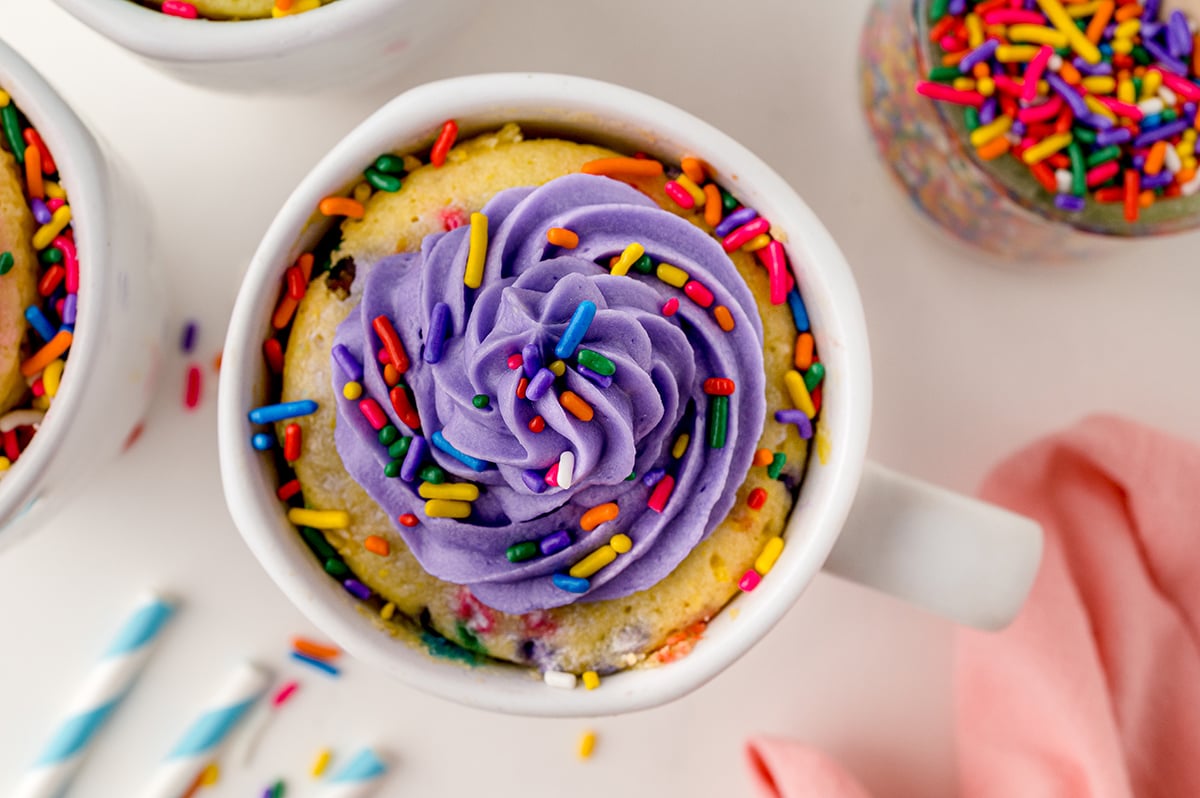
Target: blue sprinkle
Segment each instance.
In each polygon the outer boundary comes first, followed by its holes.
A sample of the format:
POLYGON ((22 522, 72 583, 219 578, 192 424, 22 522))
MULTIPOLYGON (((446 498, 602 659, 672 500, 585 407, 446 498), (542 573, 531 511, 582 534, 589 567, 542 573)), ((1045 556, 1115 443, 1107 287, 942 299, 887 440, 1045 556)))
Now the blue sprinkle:
POLYGON ((787 302, 792 313, 795 326, 798 332, 807 332, 810 328, 809 320, 806 308, 802 297, 797 289, 793 288, 787 295, 787 302))
POLYGON ((613 377, 600 374, 582 365, 577 365, 576 368, 579 374, 590 380, 601 387, 606 389, 612 386, 613 377))
MULTIPOLYGON (((532 402, 536 402, 542 398, 553 384, 555 378, 553 373, 549 369, 542 367, 533 376, 526 389, 526 398, 532 402)), ((524 363, 528 364, 530 360, 526 359, 524 363)))
POLYGON ((424 437, 413 437, 401 467, 400 476, 403 481, 412 482, 416 479, 417 473, 429 450, 429 445, 424 437))
POLYGON ((569 530, 559 530, 542 538, 539 544, 539 549, 544 556, 548 556, 563 550, 570 546, 572 542, 571 536, 569 530))
POLYGON ((340 344, 333 346, 332 353, 333 357, 349 381, 361 382, 364 375, 363 367, 359 361, 349 350, 346 346, 340 344))
POLYGON ((306 655, 296 651, 291 651, 291 657, 295 660, 307 664, 331 676, 337 676, 341 673, 336 666, 321 660, 306 655))
POLYGON ((183 329, 181 343, 181 348, 184 353, 190 353, 193 351, 197 335, 197 324, 193 321, 188 320, 183 329))
POLYGON ((251 437, 251 443, 254 449, 258 451, 267 451, 271 449, 274 443, 272 436, 266 433, 257 433, 251 437))
POLYGON ((555 348, 555 353, 558 358, 563 359, 570 358, 584 338, 595 316, 597 309, 595 303, 585 299, 579 303, 555 348))
MULTIPOLYGON (((1060 209, 1071 212, 1082 212, 1085 207, 1085 202, 1084 198, 1075 196, 1070 194, 1056 194, 1054 202, 1055 206, 1060 209)), ((1173 177, 1168 174, 1169 177, 1173 177)))
POLYGON ((250 411, 248 415, 250 422, 256 424, 265 424, 308 415, 316 412, 318 408, 318 403, 312 400, 301 400, 259 407, 250 411))
POLYGON ((566 574, 557 573, 552 576, 552 581, 555 586, 567 592, 579 594, 587 592, 590 588, 590 582, 588 579, 572 577, 566 574))
POLYGON ((432 438, 432 442, 434 446, 458 460, 476 472, 481 472, 487 470, 490 464, 486 461, 466 454, 460 451, 447 441, 440 430, 433 433, 432 438))
POLYGON ((35 305, 31 305, 26 309, 24 314, 27 321, 44 341, 48 342, 56 335, 57 331, 47 318, 39 307, 35 305))
POLYGON ((427 339, 423 357, 427 363, 434 364, 439 363, 444 353, 446 337, 450 331, 450 308, 446 302, 438 302, 434 307, 431 313, 429 334, 427 339))
POLYGON ((523 365, 525 376, 531 378, 536 374, 543 364, 543 358, 540 344, 532 343, 523 347, 522 351, 523 365))
POLYGON ((646 473, 642 478, 643 485, 650 488, 655 486, 665 475, 666 473, 665 469, 657 468, 646 473))

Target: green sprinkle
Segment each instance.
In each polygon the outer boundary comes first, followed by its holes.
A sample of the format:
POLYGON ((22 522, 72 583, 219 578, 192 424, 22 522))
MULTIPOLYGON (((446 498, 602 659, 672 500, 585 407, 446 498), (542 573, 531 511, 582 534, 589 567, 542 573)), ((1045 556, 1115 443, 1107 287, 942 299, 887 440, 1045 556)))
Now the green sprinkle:
POLYGON ((632 481, 636 479, 636 471, 631 471, 630 475, 627 477, 625 481, 632 481))
MULTIPOLYGON (((1143 66, 1147 66, 1151 64, 1153 59, 1147 50, 1139 44, 1133 48, 1131 54, 1135 62, 1143 66)), ((1140 96, 1140 90, 1136 93, 1140 96)))
POLYGON ((408 451, 412 439, 411 436, 406 436, 390 445, 388 449, 388 457, 395 459, 402 459, 408 451))
POLYGON ((431 464, 421 468, 417 475, 419 479, 432 484, 441 484, 445 482, 447 476, 445 471, 439 466, 431 464))
POLYGON ((334 547, 328 543, 323 534, 317 529, 310 527, 300 527, 299 530, 302 538, 312 551, 322 560, 336 559, 340 556, 334 547))
POLYGON ((271 786, 271 798, 283 798, 284 794, 285 786, 282 780, 278 780, 271 786))
POLYGON ((56 247, 48 247, 39 254, 39 260, 44 264, 48 265, 61 263, 63 259, 63 253, 56 247))
POLYGON ((474 406, 479 409, 484 409, 488 407, 490 403, 490 400, 488 396, 483 394, 478 394, 473 397, 472 402, 474 406))
POLYGON ((400 436, 399 430, 394 425, 388 424, 379 430, 378 437, 379 443, 385 446, 389 446, 397 440, 400 436))
POLYGON ((633 264, 632 268, 639 273, 647 275, 652 273, 655 269, 654 265, 651 259, 648 255, 643 255, 633 264))
POLYGON ((12 102, 0 109, 0 122, 3 126, 4 132, 15 160, 20 164, 24 165, 24 157, 26 146, 21 135, 20 125, 15 105, 12 102))
POLYGON ((513 563, 523 562, 535 558, 539 552, 539 548, 537 542, 533 541, 526 541, 510 546, 506 551, 506 556, 509 561, 513 563))
POLYGON ((767 473, 770 479, 779 479, 783 468, 787 461, 787 456, 783 453, 775 453, 772 462, 767 468, 767 473))
POLYGON ((723 189, 720 189, 722 200, 722 205, 724 212, 729 213, 736 209, 740 204, 736 197, 723 189))
POLYGON ((384 467, 385 476, 389 478, 395 478, 399 477, 402 469, 403 460, 398 458, 389 461, 384 467))
POLYGON ((710 448, 719 449, 725 446, 728 428, 729 396, 714 395, 710 397, 708 427, 708 443, 710 448))
POLYGON ((1162 120, 1165 122, 1175 121, 1177 119, 1178 115, 1174 109, 1169 108, 1164 110, 1161 114, 1162 120))
POLYGON ((456 631, 463 647, 469 651, 479 654, 489 654, 486 648, 477 637, 464 623, 460 622, 456 626, 456 631))
POLYGON ((372 167, 365 170, 364 175, 365 179, 371 186, 377 190, 392 193, 398 192, 402 186, 402 182, 400 178, 393 175, 385 174, 372 167))
POLYGON ((7 274, 13 268, 15 260, 11 252, 5 251, 0 254, 0 276, 7 274))
POLYGON ((379 172, 395 175, 401 175, 406 172, 403 159, 402 157, 390 154, 383 154, 378 157, 373 164, 373 168, 379 172))
MULTIPOLYGON (((1072 194, 1078 197, 1085 197, 1087 188, 1086 181, 1086 172, 1083 153, 1081 147, 1077 142, 1071 141, 1067 149, 1071 164, 1072 184, 1072 194)), ((806 384, 810 381, 807 373, 805 379, 806 384)), ((814 364, 814 367, 821 364, 814 364)))
POLYGON ((1096 132, 1090 129, 1082 127, 1073 127, 1072 132, 1073 138, 1079 141, 1090 144, 1095 142, 1097 136, 1096 132))
POLYGON ((957 67, 951 66, 938 66, 931 70, 928 77, 929 81, 951 83, 958 78, 963 76, 961 71, 957 67))
POLYGON ((930 0, 929 9, 929 22, 934 23, 938 22, 947 12, 949 0, 930 0))
POLYGON ((1100 164, 1121 157, 1121 147, 1113 145, 1095 151, 1087 157, 1085 162, 1088 169, 1092 168, 1100 164))
POLYGON ((825 375, 825 368, 822 363, 817 362, 812 364, 808 370, 804 375, 804 382, 808 391, 812 392, 819 386, 825 375))
POLYGON ((324 569, 328 574, 337 578, 341 578, 350 575, 350 570, 345 562, 339 559, 330 558, 324 562, 324 569))
POLYGON ((479 660, 477 655, 434 632, 426 630, 421 632, 421 642, 432 656, 450 660, 462 662, 469 665, 476 665, 479 660))
POLYGON ((969 131, 973 131, 980 126, 979 112, 974 107, 968 106, 964 111, 964 123, 969 131))
POLYGON ((615 364, 608 358, 592 350, 586 349, 581 349, 576 357, 579 365, 587 368, 603 376, 610 376, 614 374, 616 370, 615 364))

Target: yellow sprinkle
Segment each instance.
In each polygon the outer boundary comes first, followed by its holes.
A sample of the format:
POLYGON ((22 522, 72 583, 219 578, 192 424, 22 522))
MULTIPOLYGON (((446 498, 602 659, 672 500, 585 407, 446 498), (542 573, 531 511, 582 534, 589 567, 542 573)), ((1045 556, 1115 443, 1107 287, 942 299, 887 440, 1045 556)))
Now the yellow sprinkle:
POLYGON ((769 245, 772 240, 771 236, 765 232, 756 236, 746 243, 742 248, 745 252, 754 252, 769 245))
POLYGON ((480 494, 478 486, 472 483, 454 483, 436 484, 428 482, 422 482, 418 490, 420 497, 426 499, 442 499, 471 502, 477 500, 480 494))
POLYGON ((594 731, 588 730, 583 733, 580 739, 578 749, 578 755, 581 760, 587 760, 592 756, 596 742, 596 735, 594 731))
POLYGON ((1058 0, 1037 0, 1038 5, 1054 27, 1064 34, 1070 47, 1089 64, 1099 63, 1101 56, 1099 49, 1079 29, 1058 0))
POLYGON ((39 397, 35 397, 31 402, 31 407, 36 410, 40 410, 44 411, 49 409, 50 405, 50 398, 45 395, 39 397))
POLYGON ((676 440, 672 449, 672 455, 674 459, 680 459, 687 450, 690 440, 690 436, 686 433, 682 433, 676 440))
POLYGON ((349 526, 350 518, 348 512, 337 510, 316 510, 301 508, 291 508, 288 512, 288 518, 290 522, 298 526, 306 526, 318 529, 343 529, 349 526))
POLYGON ((385 621, 391 620, 395 613, 396 605, 392 602, 388 602, 380 609, 380 616, 385 621))
POLYGON ((816 412, 809 392, 800 373, 795 370, 790 370, 784 375, 785 386, 795 407, 803 411, 810 419, 815 416, 816 412))
POLYGON ((1022 154, 1022 158, 1025 163, 1031 165, 1039 163, 1070 144, 1073 136, 1069 133, 1062 133, 1049 136, 1028 149, 1022 154))
POLYGON ((684 188, 698 206, 703 206, 706 201, 706 196, 701 188, 685 174, 680 174, 674 181, 683 188, 684 188))
MULTIPOLYGON (((1082 78, 1082 84, 1085 89, 1094 94, 1112 94, 1116 88, 1116 80, 1113 76, 1097 75, 1082 78)), ((1150 74, 1158 74, 1156 73, 1147 73, 1150 74)))
POLYGON ((272 6, 272 18, 278 18, 298 14, 313 10, 320 7, 320 0, 294 0, 290 8, 282 9, 277 5, 272 6))
POLYGON ((992 122, 977 128, 970 133, 970 141, 973 146, 980 147, 1007 133, 1012 125, 1013 117, 1002 115, 992 122))
POLYGON ((66 192, 57 182, 49 181, 44 182, 44 190, 47 197, 53 199, 66 199, 66 192))
MULTIPOLYGON (((1162 74, 1156 70, 1152 70, 1145 73, 1143 77, 1141 99, 1150 99, 1156 95, 1162 84, 1162 74)), ((1087 79, 1085 79, 1083 84, 1087 85, 1087 79)))
POLYGON ((562 360, 555 360, 549 364, 547 368, 557 377, 561 377, 565 373, 566 363, 562 360))
POLYGON ((955 90, 962 91, 970 91, 975 89, 976 85, 974 78, 965 77, 961 77, 956 79, 952 82, 952 86, 955 90))
POLYGON ((4 456, 0 456, 0 472, 6 471, 11 467, 12 463, 8 458, 4 456))
POLYGON ((201 773, 199 783, 203 786, 207 787, 215 785, 218 781, 220 776, 219 766, 214 762, 210 762, 201 773))
POLYGON ((570 576, 576 578, 589 578, 616 559, 618 555, 616 550, 610 545, 606 544, 591 553, 573 566, 569 571, 570 576))
POLYGON ((977 14, 971 13, 966 16, 965 21, 965 25, 968 38, 968 44, 971 49, 975 49, 984 43, 984 34, 982 22, 980 18, 977 14))
POLYGON ((343 387, 343 396, 347 399, 352 401, 360 398, 363 392, 362 384, 354 381, 349 381, 343 387))
POLYGON ((1110 45, 1114 53, 1120 55, 1127 55, 1132 52, 1134 45, 1132 40, 1127 38, 1121 39, 1114 39, 1110 45))
POLYGON ((824 424, 819 424, 815 434, 816 449, 819 460, 822 465, 827 465, 831 454, 832 444, 827 432, 824 424))
POLYGON ((370 198, 372 193, 372 186, 368 183, 364 181, 355 186, 352 193, 353 198, 361 204, 365 205, 370 198))
POLYGON ((453 518, 460 519, 469 517, 473 506, 469 502, 444 499, 434 499, 425 502, 425 512, 428 517, 435 518, 453 518))
POLYGON ((483 274, 488 243, 488 217, 480 212, 473 212, 470 218, 470 230, 469 249, 463 284, 470 288, 479 288, 482 282, 483 274))
POLYGON ((47 396, 55 397, 59 389, 63 372, 66 363, 60 359, 56 359, 49 364, 43 371, 42 377, 43 385, 47 396))
POLYGON ((715 561, 710 563, 711 570, 716 581, 723 584, 731 582, 731 576, 723 560, 718 559, 714 554, 715 561))
POLYGON ((763 549, 755 561, 754 568, 759 574, 763 576, 767 575, 774 566, 782 551, 784 546, 784 541, 780 536, 776 536, 767 541, 763 549))
POLYGON ((1066 8, 1067 14, 1076 19, 1094 15, 1100 5, 1100 0, 1096 0, 1092 2, 1074 4, 1066 8))
POLYGON ((1117 97, 1120 101, 1131 104, 1135 102, 1136 97, 1135 92, 1135 87, 1131 79, 1124 79, 1118 82, 1117 93, 1117 97))
POLYGON ((641 258, 644 253, 644 247, 639 243, 635 242, 628 245, 611 268, 610 273, 615 276, 622 276, 627 274, 634 262, 641 258))
POLYGON ((1140 19, 1135 17, 1117 25, 1114 31, 1114 39, 1127 39, 1132 40, 1139 32, 1141 23, 1140 19))
POLYGON ((71 222, 71 213, 70 206, 64 205, 55 210, 50 221, 35 232, 32 239, 33 246, 38 250, 45 249, 63 230, 71 222))
POLYGON ((983 77, 978 80, 976 87, 979 93, 987 97, 989 97, 993 95, 995 91, 995 83, 992 77, 983 77))
POLYGON ((0 89, 0 107, 5 107, 9 105, 11 101, 10 95, 6 92, 0 89))
POLYGON ((740 608, 736 607, 731 607, 726 610, 731 621, 736 620, 740 614, 740 608))
POLYGON ((599 686, 601 681, 599 675, 594 671, 587 671, 582 674, 582 681, 586 689, 593 690, 599 686))
POLYGON ((623 533, 619 533, 610 538, 609 544, 617 554, 623 554, 627 553, 631 550, 633 543, 631 539, 623 533))
POLYGON ((332 757, 331 749, 325 748, 320 750, 312 764, 310 771, 312 777, 317 778, 321 777, 327 769, 332 757))
POLYGON ((1117 122, 1117 115, 1110 109, 1094 97, 1090 95, 1084 97, 1085 104, 1094 112, 1109 119, 1113 122, 1117 122))
POLYGON ((997 47, 995 54, 996 59, 1002 63, 1023 63, 1031 61, 1039 52, 1040 47, 1033 45, 1002 45, 997 47))
POLYGON ((656 270, 657 277, 663 282, 677 288, 681 288, 687 283, 690 278, 687 272, 680 268, 666 263, 659 263, 656 270))
POLYGON ((1061 48, 1067 46, 1068 42, 1066 35, 1060 31, 1040 25, 1030 24, 1016 24, 1008 27, 1008 36, 1010 41, 1014 42, 1031 43, 1050 46, 1054 48, 1061 48))

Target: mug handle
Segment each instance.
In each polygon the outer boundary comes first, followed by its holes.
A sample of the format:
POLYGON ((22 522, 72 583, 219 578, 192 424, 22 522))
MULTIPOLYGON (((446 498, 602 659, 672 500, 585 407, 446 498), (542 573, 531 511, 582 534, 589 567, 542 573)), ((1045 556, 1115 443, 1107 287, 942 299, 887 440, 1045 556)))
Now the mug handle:
POLYGON ((1043 541, 1042 530, 1037 522, 996 506, 912 478, 868 461, 851 512, 825 565, 825 570, 917 605, 958 623, 986 630, 1000 630, 1015 618, 1032 586, 1040 561, 1043 541))

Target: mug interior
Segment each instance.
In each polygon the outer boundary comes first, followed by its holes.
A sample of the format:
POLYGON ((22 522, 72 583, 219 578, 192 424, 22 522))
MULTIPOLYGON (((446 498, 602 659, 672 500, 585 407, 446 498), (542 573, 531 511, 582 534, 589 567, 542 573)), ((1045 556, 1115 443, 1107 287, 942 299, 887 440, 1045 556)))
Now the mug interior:
POLYGON ((785 181, 749 151, 706 123, 664 102, 618 86, 576 77, 532 74, 499 74, 458 78, 417 87, 391 101, 342 140, 301 183, 270 226, 254 258, 238 296, 226 343, 219 401, 221 466, 227 501, 241 532, 270 575, 315 624, 354 656, 381 667, 414 686, 464 704, 509 713, 550 716, 603 715, 652 707, 688 693, 726 668, 779 620, 824 562, 847 515, 861 473, 870 416, 870 364, 861 305, 850 270, 826 230, 785 181), (595 691, 550 689, 527 667, 491 662, 471 668, 435 659, 408 642, 385 634, 309 553, 276 497, 273 468, 251 448, 247 410, 266 401, 266 373, 260 352, 284 270, 331 224, 314 212, 321 197, 344 190, 381 151, 414 152, 429 146, 443 121, 454 118, 464 138, 514 120, 528 132, 594 142, 627 152, 642 151, 671 163, 690 153, 711 163, 725 187, 774 223, 804 294, 818 348, 827 369, 820 429, 829 442, 823 458, 812 445, 807 472, 784 536, 787 544, 775 568, 755 591, 734 597, 740 611, 735 622, 724 610, 711 620, 703 639, 689 656, 666 666, 614 673, 595 691))

